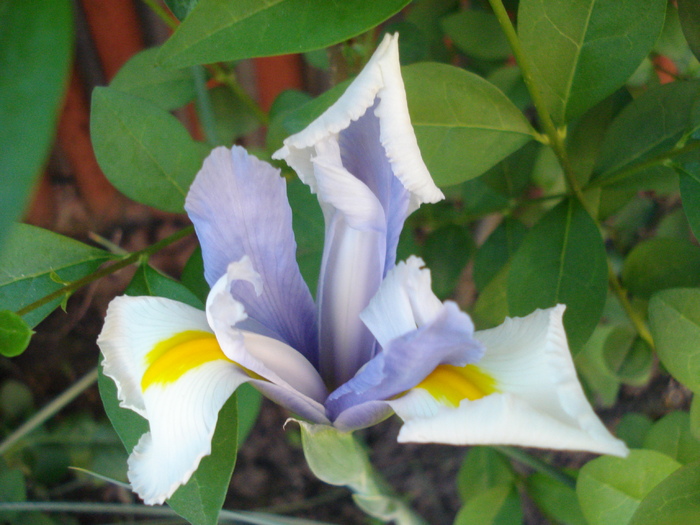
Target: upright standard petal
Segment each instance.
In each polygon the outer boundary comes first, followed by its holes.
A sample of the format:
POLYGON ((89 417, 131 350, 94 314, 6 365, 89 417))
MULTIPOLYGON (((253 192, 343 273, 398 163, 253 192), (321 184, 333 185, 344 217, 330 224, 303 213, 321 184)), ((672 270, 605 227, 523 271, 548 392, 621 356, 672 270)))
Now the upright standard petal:
POLYGON ((403 81, 401 76, 398 52, 398 34, 386 35, 371 58, 343 95, 325 112, 302 131, 287 138, 283 147, 272 157, 286 160, 295 170, 303 181, 316 191, 315 175, 311 162, 316 144, 328 137, 336 136, 372 109, 379 122, 380 142, 384 150, 392 172, 411 194, 410 212, 425 202, 435 202, 445 197, 435 185, 422 159, 410 120, 403 81))
POLYGON ((562 321, 564 306, 537 311, 527 317, 508 319, 500 327, 475 333, 486 349, 485 357, 474 367, 455 368, 441 367, 408 394, 388 403, 405 422, 398 437, 400 442, 427 442, 457 444, 504 444, 546 448, 579 450, 624 456, 628 451, 623 442, 613 437, 598 419, 587 400, 579 383, 567 343, 562 321))
POLYGON ((243 305, 248 315, 276 334, 278 338, 302 352, 311 363, 316 364, 318 360, 316 310, 310 293, 300 273, 296 260, 296 245, 292 229, 292 214, 286 195, 286 184, 278 170, 246 153, 243 148, 235 146, 230 150, 221 147, 215 149, 205 161, 188 194, 185 207, 195 226, 202 249, 205 267, 205 276, 211 287, 226 271, 229 264, 248 255, 261 279, 259 293, 246 281, 234 283, 232 293, 243 305))
POLYGON ((211 443, 219 410, 239 385, 249 380, 249 376, 223 354, 207 323, 204 312, 168 299, 149 297, 119 297, 111 302, 98 343, 104 355, 103 365, 105 374, 115 380, 121 405, 137 412, 148 420, 150 431, 142 436, 129 458, 128 476, 134 490, 149 504, 161 503, 190 478, 202 458, 211 452, 211 443))
POLYGON ((320 345, 325 349, 320 359, 320 369, 328 384, 337 386, 349 380, 361 366, 374 356, 376 349, 373 339, 358 317, 378 288, 381 281, 394 264, 399 236, 406 217, 422 203, 439 201, 443 196, 432 180, 422 159, 410 121, 398 55, 398 35, 386 35, 370 60, 339 100, 303 131, 286 139, 283 148, 272 157, 285 159, 318 196, 326 220, 326 240, 319 284, 320 345))

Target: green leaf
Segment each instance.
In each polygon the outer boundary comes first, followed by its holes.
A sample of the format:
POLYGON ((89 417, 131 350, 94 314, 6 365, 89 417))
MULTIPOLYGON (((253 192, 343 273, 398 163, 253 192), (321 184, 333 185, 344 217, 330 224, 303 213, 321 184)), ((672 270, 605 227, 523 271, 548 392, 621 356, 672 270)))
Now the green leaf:
POLYGON ((532 60, 535 78, 554 121, 559 124, 564 124, 577 117, 622 86, 651 50, 662 29, 665 15, 666 0, 585 0, 581 1, 535 0, 522 0, 519 5, 518 18, 518 30, 524 53, 532 60))
POLYGON ((700 61, 700 5, 694 0, 678 0, 678 9, 679 17, 683 31, 689 46, 696 58, 700 61))
POLYGON ((262 397, 258 390, 244 382, 236 391, 236 396, 238 400, 238 441, 239 447, 244 443, 257 420, 259 415, 262 402, 262 397))
POLYGON ((483 525, 520 525, 523 519, 520 501, 517 490, 513 484, 498 485, 480 493, 470 500, 461 508, 454 521, 454 525, 472 525, 476 524, 483 525))
POLYGON ((700 81, 680 81, 667 84, 649 90, 629 104, 615 119, 605 135, 596 169, 596 181, 603 183, 616 182, 620 177, 619 173, 661 154, 668 154, 669 158, 681 139, 700 126, 700 81))
POLYGON ((652 420, 644 414, 640 413, 626 413, 620 420, 615 430, 617 437, 624 440, 629 449, 636 448, 642 448, 646 435, 651 428, 653 424, 652 420))
POLYGON ((651 450, 632 450, 626 459, 608 456, 598 458, 584 465, 579 474, 576 489, 580 505, 584 515, 590 525, 626 525, 645 496, 657 485, 680 467, 679 463, 665 455, 651 450))
POLYGON ((574 354, 582 347, 597 325, 604 307, 607 293, 607 259, 602 239, 595 223, 584 209, 574 199, 563 202, 548 212, 527 235, 512 260, 508 280, 508 303, 510 315, 519 316, 527 315, 538 308, 547 308, 563 303, 568 307, 563 318, 571 349, 574 354))
POLYGON ((571 487, 542 473, 537 472, 526 478, 527 493, 543 513, 554 522, 564 525, 587 525, 577 499, 575 490, 571 487))
POLYGON ((3 180, 3 194, 0 203, 0 245, 4 240, 12 222, 18 218, 28 201, 29 191, 49 153, 68 73, 73 43, 72 2, 65 0, 46 2, 39 0, 28 0, 19 2, 1 2, 0 7, 0 26, 2 30, 0 41, 0 130, 0 170, 3 180))
POLYGON ((127 61, 110 83, 110 88, 142 98, 165 110, 172 110, 180 107, 193 100, 195 96, 195 84, 191 71, 186 69, 174 70, 162 68, 155 62, 159 50, 158 46, 139 52, 127 61))
POLYGON ((432 281, 432 287, 436 295, 443 299, 448 297, 453 291, 458 282, 462 272, 468 261, 473 251, 473 242, 465 228, 453 224, 436 229, 427 236, 423 250, 424 260, 431 271, 432 281))
MULTIPOLYGON (((44 229, 24 224, 15 224, 11 229, 0 258, 0 309, 16 311, 63 287, 52 276, 58 276, 61 282, 70 282, 82 278, 93 272, 104 262, 113 257, 109 253, 44 229)), ((30 327, 35 326, 61 303, 61 297, 22 316, 30 327)))
POLYGON ((516 252, 527 232, 527 228, 515 218, 507 217, 491 234, 477 252, 474 261, 473 278, 478 290, 484 290, 485 286, 492 280, 516 252))
POLYGON ((622 280, 625 287, 633 294, 639 297, 648 298, 658 291, 670 288, 700 286, 700 248, 686 240, 675 238, 656 237, 638 244, 630 253, 625 260, 622 272, 622 280))
POLYGON ((449 37, 457 48, 465 54, 478 59, 493 61, 507 59, 512 53, 508 42, 494 14, 486 11, 468 9, 442 18, 442 26, 447 37, 449 37))
POLYGON ((687 412, 675 411, 667 414, 653 425, 645 437, 643 448, 656 450, 667 455, 682 464, 686 464, 700 459, 700 442, 690 433, 690 416, 687 412))
MULTIPOLYGON (((237 442, 237 398, 234 393, 220 410, 216 428, 212 441, 212 453, 201 460, 199 466, 188 482, 179 488, 167 502, 173 510, 192 523, 199 525, 214 525, 217 521, 219 512, 223 504, 236 460, 237 442)), ((149 431, 148 422, 133 411, 120 407, 115 383, 104 375, 100 364, 98 378, 98 385, 105 411, 129 454, 143 434, 149 431)))
POLYGON ((689 525, 695 523, 700 523, 700 462, 695 462, 676 470, 649 492, 639 505, 631 520, 629 525, 689 525))
POLYGON ((508 308, 507 289, 507 285, 510 265, 506 264, 489 282, 486 286, 480 293, 473 310, 471 314, 477 329, 485 329, 494 327, 500 325, 510 313, 508 308))
POLYGON ((162 273, 156 269, 147 264, 142 264, 138 268, 124 294, 131 296, 150 296, 163 297, 181 302, 202 310, 204 309, 204 303, 191 291, 187 287, 162 273))
POLYGON ((402 68, 411 119, 424 160, 437 184, 443 186, 459 183, 478 176, 515 151, 533 138, 533 131, 525 117, 502 92, 483 78, 456 67, 435 63, 421 63, 402 68))
POLYGON ((510 485, 516 480, 511 463, 502 455, 491 448, 482 446, 476 446, 469 449, 457 475, 457 485, 460 498, 465 503, 482 493, 494 487, 502 485, 510 485))
POLYGON ((683 209, 695 237, 700 239, 700 181, 686 173, 679 175, 679 187, 683 205, 683 209))
POLYGON ((96 88, 93 92, 91 122, 91 134, 94 150, 101 167, 110 181, 127 196, 139 202, 170 212, 182 213, 185 197, 191 183, 202 164, 202 152, 200 146, 192 140, 180 122, 168 112, 145 100, 110 88, 96 88))
POLYGON ((656 351, 659 358, 668 371, 679 381, 696 393, 700 392, 700 347, 698 343, 700 339, 700 289, 671 289, 660 292, 653 296, 649 304, 649 312, 650 326, 656 346, 656 351))
POLYGON ((325 235, 324 220, 317 199, 301 181, 296 179, 288 182, 287 189, 290 205, 292 209, 293 226, 297 248, 297 259, 302 275, 313 295, 315 294, 320 271, 325 235))
POLYGON ((165 3, 178 20, 184 20, 196 5, 199 0, 164 0, 165 3))
POLYGON ((0 355, 7 357, 14 357, 24 352, 28 345, 34 332, 27 324, 24 319, 12 311, 6 310, 0 311, 0 355))
POLYGON ((303 52, 330 46, 358 35, 376 26, 398 12, 407 4, 409 0, 375 0, 371 5, 361 0, 349 0, 339 3, 322 0, 272 0, 268 2, 260 2, 256 0, 244 0, 233 3, 227 0, 200 0, 177 30, 163 46, 159 58, 167 67, 179 67, 263 56, 303 52))
POLYGON ((700 398, 694 395, 690 407, 690 432, 696 439, 700 439, 700 398))
POLYGON ((208 91, 211 101, 212 111, 215 117, 215 127, 217 136, 221 144, 229 145, 234 143, 237 139, 254 131, 260 127, 260 123, 256 115, 250 107, 246 104, 230 89, 226 86, 218 86, 208 91))
POLYGON ((186 286, 200 301, 204 305, 210 290, 209 285, 204 277, 204 265, 202 257, 201 247, 197 246, 185 265, 181 277, 182 284, 186 286))

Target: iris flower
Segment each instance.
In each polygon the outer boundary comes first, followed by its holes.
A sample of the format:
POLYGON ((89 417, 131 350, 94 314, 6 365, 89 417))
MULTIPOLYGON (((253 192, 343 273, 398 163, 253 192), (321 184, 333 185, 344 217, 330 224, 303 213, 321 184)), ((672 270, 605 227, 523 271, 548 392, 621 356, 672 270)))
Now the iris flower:
POLYGON ((510 319, 497 328, 474 333, 472 320, 451 301, 442 302, 431 292, 430 273, 418 257, 396 264, 397 242, 406 217, 422 204, 444 198, 423 162, 410 121, 398 57, 397 36, 386 36, 371 59, 337 102, 301 132, 288 138, 274 157, 285 160, 317 196, 325 219, 325 242, 316 302, 300 274, 285 181, 276 169, 236 147, 215 149, 206 159, 187 196, 186 207, 201 243, 206 279, 211 287, 204 311, 161 297, 118 297, 111 302, 98 342, 104 355, 104 373, 115 381, 121 405, 147 418, 151 430, 143 435, 128 460, 128 475, 134 490, 149 504, 161 503, 194 473, 201 459, 209 453, 219 410, 240 384, 247 383, 304 420, 350 431, 370 426, 396 413, 404 422, 398 438, 400 442, 433 442, 457 444, 512 444, 625 455, 626 446, 609 434, 587 402, 576 376, 562 323, 563 306, 537 311, 527 317, 510 319))

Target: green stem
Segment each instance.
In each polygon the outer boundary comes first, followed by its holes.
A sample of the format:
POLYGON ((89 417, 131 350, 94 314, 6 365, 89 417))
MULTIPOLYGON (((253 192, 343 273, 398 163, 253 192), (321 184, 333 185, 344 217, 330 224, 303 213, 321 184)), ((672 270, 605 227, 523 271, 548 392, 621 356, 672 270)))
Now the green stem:
POLYGON ((107 266, 80 279, 69 283, 52 293, 47 295, 36 301, 20 309, 15 313, 22 316, 44 305, 52 302, 63 297, 84 286, 137 262, 143 258, 151 255, 194 232, 194 226, 189 226, 142 250, 134 252, 111 265, 107 266))
POLYGON ((576 480, 571 476, 550 465, 537 457, 531 455, 525 451, 517 448, 506 446, 493 446, 494 449, 504 455, 521 463, 562 483, 571 488, 575 488, 576 484, 576 480))
POLYGON ((522 72, 523 78, 549 142, 562 167, 568 185, 570 190, 595 220, 596 214, 589 206, 585 198, 571 166, 564 142, 564 131, 556 127, 548 111, 537 84, 529 58, 523 51, 515 29, 501 0, 488 0, 508 40, 517 62, 522 72))
POLYGON ((169 28, 174 31, 179 25, 177 21, 173 19, 163 7, 155 0, 142 0, 169 28))
POLYGON ((647 160, 624 168, 607 175, 595 179, 587 186, 590 188, 611 185, 631 176, 637 173, 655 166, 662 165, 680 155, 700 149, 700 139, 686 144, 682 147, 656 155, 647 160))
POLYGON ((270 122, 269 116, 236 80, 235 76, 232 72, 228 72, 219 64, 211 64, 209 67, 215 79, 225 85, 254 113, 256 117, 263 125, 268 126, 270 122))
POLYGON ((652 350, 655 348, 654 341, 650 331, 643 319, 634 308, 628 298, 627 292, 623 287, 613 269, 611 264, 608 264, 608 278, 610 286, 627 315, 633 324, 640 338, 646 342, 652 350))
MULTIPOLYGON (((36 501, 32 502, 0 502, 0 512, 61 512, 65 513, 137 515, 155 517, 177 517, 176 512, 167 507, 150 507, 143 505, 131 504, 95 503, 71 502, 53 502, 36 501)), ((229 522, 253 525, 267 525, 274 523, 293 525, 299 524, 316 525, 329 525, 324 523, 305 519, 288 518, 269 514, 249 511, 237 511, 220 510, 219 520, 229 522)))
POLYGON ((95 368, 75 383, 60 395, 43 408, 7 437, 0 445, 0 455, 4 454, 15 444, 28 434, 44 423, 73 400, 96 381, 97 377, 97 369, 95 368))

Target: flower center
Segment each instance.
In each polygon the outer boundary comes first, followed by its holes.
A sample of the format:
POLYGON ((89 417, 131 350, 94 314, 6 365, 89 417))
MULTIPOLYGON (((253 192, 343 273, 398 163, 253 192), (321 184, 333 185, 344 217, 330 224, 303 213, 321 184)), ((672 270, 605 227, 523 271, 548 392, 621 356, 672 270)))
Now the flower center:
POLYGON ((141 381, 141 388, 144 393, 151 385, 172 383, 176 381, 187 372, 208 362, 219 360, 230 361, 222 351, 214 335, 208 332, 196 330, 188 330, 175 335, 166 340, 160 342, 145 356, 148 367, 141 381))
POLYGON ((428 392, 439 402, 456 408, 463 399, 476 400, 482 398, 497 391, 495 379, 481 370, 475 365, 460 367, 449 365, 440 365, 419 384, 414 388, 422 388, 428 392))

